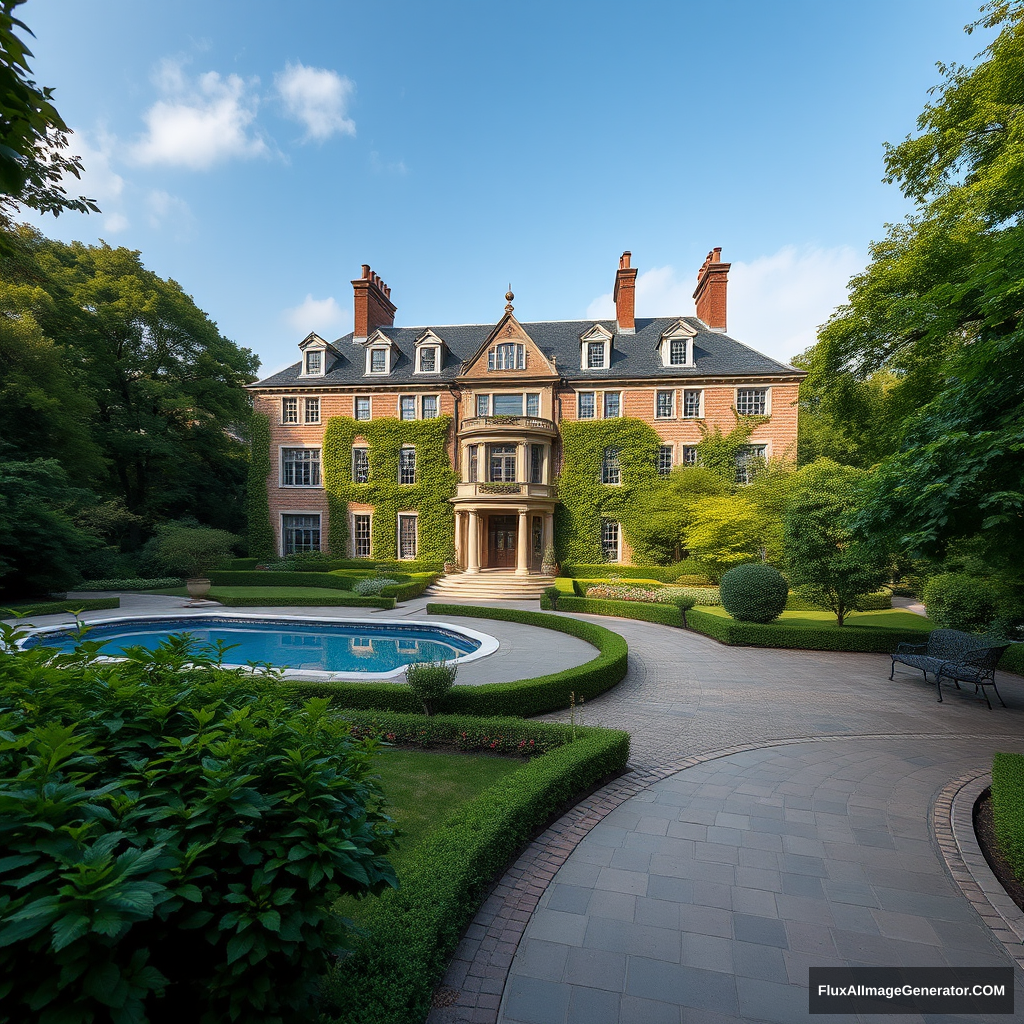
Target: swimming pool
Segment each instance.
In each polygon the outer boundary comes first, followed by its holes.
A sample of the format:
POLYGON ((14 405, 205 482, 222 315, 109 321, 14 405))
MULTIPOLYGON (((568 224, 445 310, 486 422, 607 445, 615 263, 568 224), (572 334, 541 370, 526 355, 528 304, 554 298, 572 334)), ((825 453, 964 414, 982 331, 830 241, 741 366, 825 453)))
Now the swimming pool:
MULTIPOLYGON (((171 634, 187 632, 204 644, 213 646, 217 640, 237 645, 224 656, 225 667, 244 667, 253 662, 285 669, 286 678, 379 680, 401 676, 409 664, 427 661, 467 662, 490 654, 499 647, 495 638, 468 628, 447 623, 413 623, 393 620, 357 621, 322 618, 220 613, 213 615, 118 618, 90 624, 87 640, 102 642, 101 656, 118 658, 126 647, 140 645, 152 651, 171 634)), ((61 626, 34 630, 21 644, 25 647, 44 646, 70 652, 77 642, 74 627, 61 626)))

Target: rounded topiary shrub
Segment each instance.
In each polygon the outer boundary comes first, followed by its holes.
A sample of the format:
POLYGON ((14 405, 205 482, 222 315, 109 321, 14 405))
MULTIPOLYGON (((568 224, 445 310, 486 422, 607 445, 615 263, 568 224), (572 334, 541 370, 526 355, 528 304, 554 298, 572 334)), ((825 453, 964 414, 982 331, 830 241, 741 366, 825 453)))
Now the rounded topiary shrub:
POLYGON ((723 575, 720 586, 721 604, 735 620, 767 624, 777 618, 785 608, 788 596, 788 584, 782 575, 775 569, 763 563, 751 563, 737 566, 729 570, 723 575))
POLYGON ((964 573, 945 573, 933 577, 925 584, 923 598, 929 618, 940 628, 948 628, 975 633, 984 633, 989 627, 996 614, 991 584, 964 573))

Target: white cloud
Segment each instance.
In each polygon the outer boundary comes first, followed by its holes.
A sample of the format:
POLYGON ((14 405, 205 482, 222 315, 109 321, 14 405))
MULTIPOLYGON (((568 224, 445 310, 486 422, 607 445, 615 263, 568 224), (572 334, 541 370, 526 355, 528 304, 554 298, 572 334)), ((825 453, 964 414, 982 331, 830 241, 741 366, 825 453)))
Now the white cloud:
POLYGON ((323 141, 335 134, 356 135, 355 121, 346 116, 346 108, 356 86, 351 80, 331 70, 289 63, 284 70, 276 75, 275 82, 278 93, 284 103, 288 116, 305 126, 305 141, 323 141))
POLYGON ((333 297, 322 299, 316 299, 308 293, 305 300, 297 306, 286 310, 283 315, 285 321, 291 329, 303 337, 314 331, 324 337, 351 321, 351 313, 341 308, 333 297))
POLYGON ((184 72, 181 62, 165 58, 154 73, 154 82, 163 96, 143 115, 149 131, 130 149, 135 162, 144 165, 169 165, 202 171, 231 158, 251 158, 268 154, 268 148, 263 139, 253 131, 259 100, 255 90, 258 78, 247 82, 237 75, 222 76, 212 71, 201 74, 193 82, 184 72))
MULTIPOLYGON (((750 262, 732 261, 728 294, 728 335, 784 363, 814 343, 818 327, 825 322, 835 308, 846 301, 848 279, 864 266, 864 257, 848 245, 826 249, 816 247, 787 245, 772 254, 756 258, 750 262)), ((637 275, 636 312, 638 317, 694 315, 693 291, 696 285, 696 268, 681 277, 673 266, 664 266, 637 275)), ((587 308, 587 318, 608 319, 616 315, 611 291, 596 298, 587 308)))
POLYGON ((124 213, 114 212, 104 217, 103 228, 106 233, 111 234, 115 234, 125 230, 131 225, 124 213))
POLYGON ((369 160, 371 169, 378 174, 390 174, 402 176, 408 173, 408 169, 403 160, 391 161, 384 160, 376 150, 370 152, 369 160))
POLYGON ((184 200, 165 191, 154 189, 146 195, 146 205, 149 223, 151 227, 158 229, 166 225, 172 226, 179 237, 189 234, 194 223, 194 219, 190 208, 184 200))
POLYGON ((84 195, 97 201, 102 212, 99 216, 103 231, 108 234, 115 234, 129 228, 129 221, 123 208, 124 179, 112 169, 111 162, 117 143, 117 139, 101 128, 88 135, 80 130, 74 130, 70 142, 70 151, 81 158, 83 169, 81 179, 69 174, 62 175, 62 184, 70 196, 84 195))

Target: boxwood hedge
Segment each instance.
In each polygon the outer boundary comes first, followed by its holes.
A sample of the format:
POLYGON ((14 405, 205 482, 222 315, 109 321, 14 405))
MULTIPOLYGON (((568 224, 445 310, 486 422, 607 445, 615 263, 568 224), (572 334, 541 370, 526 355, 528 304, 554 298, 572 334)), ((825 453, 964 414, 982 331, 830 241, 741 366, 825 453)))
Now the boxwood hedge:
POLYGON ((627 579, 647 579, 665 582, 674 582, 684 579, 686 583, 700 585, 708 582, 704 576, 693 574, 692 568, 681 564, 666 566, 623 566, 613 563, 601 563, 597 564, 562 564, 560 572, 562 576, 598 580, 607 580, 612 576, 627 579))
POLYGON ((991 787, 993 824, 997 845, 1019 879, 1024 883, 1024 755, 1013 753, 995 753, 993 762, 991 787))
MULTIPOLYGON (((413 862, 400 874, 400 888, 376 899, 362 923, 369 934, 350 956, 339 963, 325 987, 324 1016, 340 1024, 420 1024, 429 1012, 431 995, 488 883, 505 869, 527 841, 553 817, 607 777, 626 767, 630 740, 626 732, 586 728, 577 730, 577 739, 527 762, 520 770, 476 798, 439 825, 415 852, 413 862)), ((545 738, 550 731, 562 740, 567 727, 534 722, 521 724, 530 735, 545 738)), ((512 726, 507 720, 475 719, 479 726, 496 732, 512 726)))
POLYGON ((235 595, 226 593, 213 587, 208 595, 209 599, 230 607, 263 607, 286 606, 305 607, 368 607, 389 610, 396 606, 395 597, 375 596, 358 596, 325 588, 320 588, 321 596, 274 594, 272 588, 261 588, 259 595, 235 595))
POLYGON ((5 605, 0 601, 0 618, 11 618, 35 615, 66 613, 78 611, 120 608, 120 597, 70 600, 41 601, 32 603, 16 603, 12 605, 5 605))
MULTIPOLYGON (((544 675, 510 682, 475 685, 455 685, 446 702, 446 710, 453 714, 529 717, 568 707, 571 693, 589 700, 618 683, 627 672, 628 646, 621 636, 601 626, 573 619, 514 609, 457 605, 428 604, 427 613, 447 617, 459 616, 519 622, 566 633, 593 645, 601 653, 583 665, 544 675)), ((300 697, 319 696, 328 697, 334 707, 389 710, 415 713, 421 709, 409 686, 403 683, 319 683, 289 682, 293 692, 300 697)))
POLYGON ((276 587, 284 586, 343 590, 350 590, 359 577, 334 575, 327 573, 263 571, 211 571, 208 577, 214 586, 276 587))
MULTIPOLYGON (((675 626, 683 626, 682 613, 677 605, 648 602, 634 602, 587 598, 564 595, 560 595, 557 601, 557 610, 561 611, 588 614, 615 616, 675 626)), ((547 597, 541 599, 541 608, 551 610, 551 604, 547 597)))

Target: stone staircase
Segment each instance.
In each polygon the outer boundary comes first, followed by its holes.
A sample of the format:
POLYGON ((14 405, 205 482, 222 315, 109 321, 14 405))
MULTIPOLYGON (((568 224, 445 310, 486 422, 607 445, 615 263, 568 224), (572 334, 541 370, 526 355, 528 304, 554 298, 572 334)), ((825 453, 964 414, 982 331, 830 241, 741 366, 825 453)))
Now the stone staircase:
POLYGON ((554 577, 535 573, 530 575, 518 576, 511 569, 481 569, 479 573, 457 573, 443 576, 425 593, 430 599, 443 601, 508 600, 538 600, 546 587, 553 585, 554 577))

